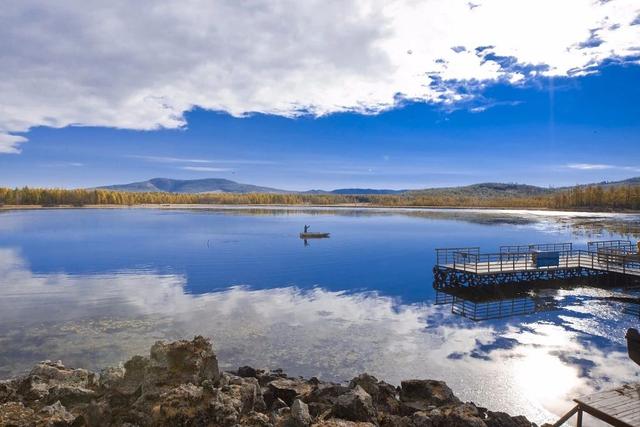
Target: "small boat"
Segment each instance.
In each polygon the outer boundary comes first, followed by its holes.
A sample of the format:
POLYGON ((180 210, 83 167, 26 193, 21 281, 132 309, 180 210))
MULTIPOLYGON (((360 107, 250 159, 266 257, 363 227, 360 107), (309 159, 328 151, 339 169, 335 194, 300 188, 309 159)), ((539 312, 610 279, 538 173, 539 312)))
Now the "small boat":
POLYGON ((628 353, 630 358, 635 362, 640 365, 640 334, 637 329, 629 328, 626 334, 628 353))
POLYGON ((305 233, 303 232, 299 235, 301 239, 325 238, 329 238, 330 234, 331 233, 311 232, 307 232, 305 233))

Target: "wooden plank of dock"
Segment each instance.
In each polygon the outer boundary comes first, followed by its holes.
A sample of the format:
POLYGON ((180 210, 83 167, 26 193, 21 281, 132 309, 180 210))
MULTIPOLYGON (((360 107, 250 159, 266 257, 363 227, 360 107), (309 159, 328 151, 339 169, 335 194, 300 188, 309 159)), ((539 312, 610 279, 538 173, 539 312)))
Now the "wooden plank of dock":
POLYGON ((565 422, 576 413, 578 414, 578 427, 582 426, 582 412, 588 413, 592 416, 613 426, 618 427, 640 427, 640 383, 626 385, 612 390, 604 391, 581 397, 574 400, 578 405, 557 422, 554 426, 559 426, 565 422))

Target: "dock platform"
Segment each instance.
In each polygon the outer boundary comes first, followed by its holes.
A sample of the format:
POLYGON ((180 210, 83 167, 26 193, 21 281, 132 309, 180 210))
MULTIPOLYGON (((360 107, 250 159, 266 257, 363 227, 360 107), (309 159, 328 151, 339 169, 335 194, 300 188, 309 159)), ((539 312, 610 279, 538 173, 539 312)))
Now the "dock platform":
POLYGON ((528 245, 501 246, 498 253, 481 253, 479 247, 448 248, 436 249, 436 264, 434 268, 434 288, 441 289, 456 287, 470 287, 553 280, 563 280, 596 276, 605 276, 623 279, 640 280, 640 255, 635 244, 626 240, 590 241, 586 249, 574 249, 572 243, 551 243, 528 245))
POLYGON ((640 426, 640 383, 626 385, 612 390, 604 391, 574 399, 577 405, 552 426, 557 427, 562 425, 572 417, 577 414, 577 427, 582 427, 582 423, 583 413, 586 413, 613 426, 620 427, 636 427, 640 426))

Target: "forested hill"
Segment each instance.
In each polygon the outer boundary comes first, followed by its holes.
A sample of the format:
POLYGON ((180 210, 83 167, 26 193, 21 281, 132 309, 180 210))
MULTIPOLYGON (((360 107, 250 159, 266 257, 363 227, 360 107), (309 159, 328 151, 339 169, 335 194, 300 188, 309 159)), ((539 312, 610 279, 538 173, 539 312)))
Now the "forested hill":
POLYGON ((456 187, 433 188, 418 190, 410 190, 405 193, 417 196, 453 196, 489 198, 496 197, 523 197, 536 196, 553 193, 560 190, 549 188, 545 188, 531 185, 502 183, 483 183, 466 186, 456 187))
MULTIPOLYGON (((532 197, 548 195, 568 190, 574 187, 563 187, 555 188, 513 183, 484 183, 455 187, 430 188, 411 190, 400 190, 361 188, 345 188, 326 191, 324 190, 293 191, 241 183, 221 178, 212 178, 192 180, 180 180, 165 178, 156 178, 146 181, 100 187, 98 189, 128 192, 160 192, 184 194, 217 193, 234 193, 241 194, 256 193, 285 194, 336 195, 395 195, 433 197, 512 198, 532 197)), ((605 188, 612 188, 631 185, 640 185, 640 177, 619 181, 608 181, 585 185, 580 187, 595 186, 605 188)))
POLYGON ((48 206, 71 205, 75 206, 92 205, 186 204, 276 205, 348 205, 402 207, 482 207, 568 209, 599 210, 640 210, 640 185, 627 184, 625 185, 602 185, 580 186, 556 190, 545 190, 541 193, 524 196, 515 194, 513 189, 501 190, 483 188, 483 196, 467 195, 457 192, 442 191, 436 194, 427 191, 419 192, 407 192, 400 194, 316 194, 294 193, 233 193, 213 192, 196 194, 161 192, 128 192, 99 189, 83 190, 20 188, 12 189, 0 188, 0 205, 25 205, 48 206), (493 196, 488 194, 502 194, 493 196))

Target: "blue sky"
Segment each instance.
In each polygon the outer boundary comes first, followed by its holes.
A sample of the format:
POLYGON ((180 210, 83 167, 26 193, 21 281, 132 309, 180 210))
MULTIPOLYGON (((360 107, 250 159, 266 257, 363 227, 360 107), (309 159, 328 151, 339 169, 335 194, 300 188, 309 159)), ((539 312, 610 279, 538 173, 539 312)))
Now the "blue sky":
POLYGON ((521 1, 484 0, 476 2, 441 1, 422 3, 398 0, 382 4, 374 1, 292 2, 286 7, 259 1, 251 8, 232 2, 195 0, 189 5, 172 0, 150 9, 117 0, 96 9, 72 0, 63 0, 46 9, 35 0, 9 3, 0 16, 0 186, 88 187, 166 177, 186 179, 221 177, 242 182, 294 190, 360 187, 404 189, 495 181, 557 186, 640 176, 640 7, 631 0, 521 1))
POLYGON ((80 187, 143 180, 153 177, 195 178, 218 177, 288 189, 331 188, 358 186, 394 188, 415 188, 465 184, 490 181, 529 183, 555 186, 640 176, 640 67, 633 65, 609 65, 592 75, 575 78, 541 79, 524 87, 497 84, 487 87, 479 101, 452 111, 435 104, 408 103, 393 110, 375 115, 340 113, 318 118, 312 117, 289 118, 259 114, 243 118, 197 109, 186 114, 187 127, 175 130, 135 131, 95 127, 35 128, 26 134, 29 141, 23 145, 21 154, 0 156, 0 186, 49 186, 80 187))

